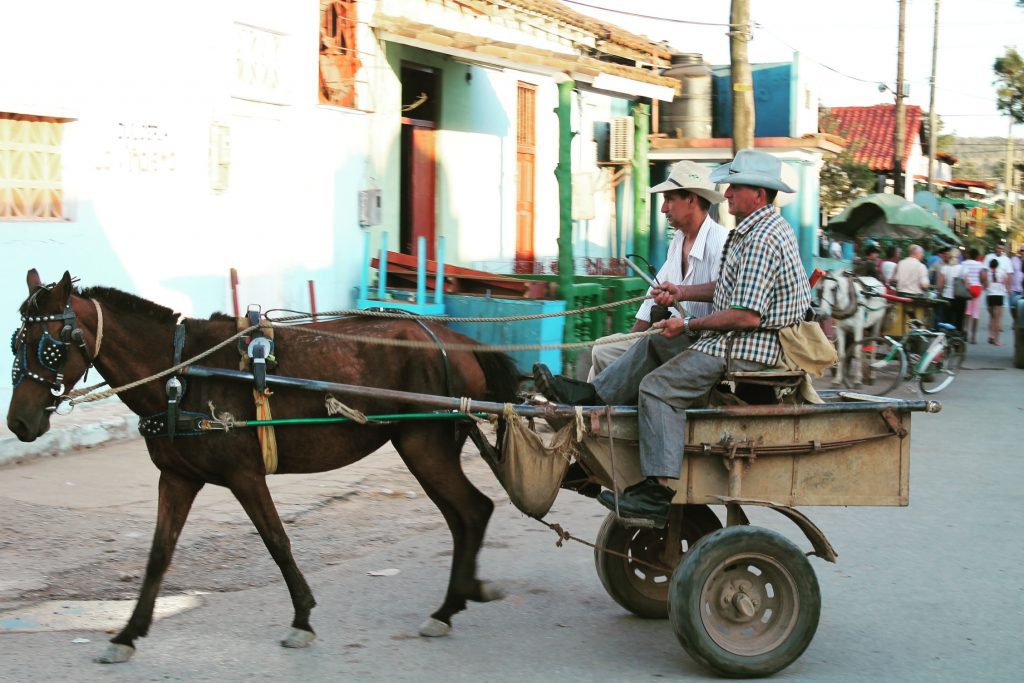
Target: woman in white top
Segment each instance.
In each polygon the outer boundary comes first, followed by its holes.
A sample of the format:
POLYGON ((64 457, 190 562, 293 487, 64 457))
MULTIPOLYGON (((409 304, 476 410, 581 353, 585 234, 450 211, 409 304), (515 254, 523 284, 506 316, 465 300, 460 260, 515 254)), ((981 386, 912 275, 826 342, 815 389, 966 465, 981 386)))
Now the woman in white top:
POLYGON ((998 346, 1002 345, 999 340, 1001 329, 1001 322, 1004 300, 1007 294, 1006 284, 1009 276, 1001 267, 998 259, 992 258, 981 274, 981 280, 986 289, 989 318, 989 343, 998 346))
POLYGON ((981 295, 984 289, 980 281, 980 274, 984 267, 980 260, 980 252, 976 249, 971 249, 961 265, 961 276, 972 293, 973 298, 966 304, 964 332, 968 332, 967 327, 970 326, 970 343, 976 343, 978 323, 980 316, 980 307, 981 295))

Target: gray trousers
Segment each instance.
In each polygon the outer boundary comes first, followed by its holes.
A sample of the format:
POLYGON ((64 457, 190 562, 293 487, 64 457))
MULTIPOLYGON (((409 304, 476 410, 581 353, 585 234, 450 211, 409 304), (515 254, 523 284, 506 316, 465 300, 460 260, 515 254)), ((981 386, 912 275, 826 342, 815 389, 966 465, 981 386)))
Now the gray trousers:
POLYGON ((688 348, 693 340, 690 336, 684 334, 670 339, 657 335, 643 337, 626 347, 613 362, 595 375, 592 382, 599 396, 609 405, 637 405, 640 385, 645 376, 688 348))
POLYGON ((591 351, 591 367, 586 381, 593 383, 595 377, 608 367, 639 340, 635 339, 622 340, 625 334, 619 333, 599 338, 597 341, 606 343, 596 344, 591 351))
MULTIPOLYGON (((610 404, 632 404, 627 395, 633 388, 633 382, 639 374, 634 395, 638 397, 641 472, 644 476, 678 478, 681 471, 686 434, 686 409, 702 401, 707 393, 717 384, 726 371, 725 359, 688 349, 690 338, 685 335, 667 340, 659 336, 645 337, 594 379, 594 385, 600 397, 610 404), (660 361, 659 350, 663 354, 674 348, 665 342, 678 342, 681 352, 660 361)), ((768 365, 751 361, 733 359, 732 366, 733 371, 757 371, 767 369, 768 365)))

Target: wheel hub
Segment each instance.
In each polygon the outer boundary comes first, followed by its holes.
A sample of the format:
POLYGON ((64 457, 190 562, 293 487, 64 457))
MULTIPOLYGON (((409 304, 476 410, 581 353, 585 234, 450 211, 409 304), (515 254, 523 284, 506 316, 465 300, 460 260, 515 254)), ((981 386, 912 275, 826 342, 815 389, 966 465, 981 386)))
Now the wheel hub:
POLYGON ((719 596, 720 614, 727 619, 736 623, 744 623, 752 620, 757 613, 759 608, 763 601, 760 591, 747 580, 731 580, 723 585, 719 596))

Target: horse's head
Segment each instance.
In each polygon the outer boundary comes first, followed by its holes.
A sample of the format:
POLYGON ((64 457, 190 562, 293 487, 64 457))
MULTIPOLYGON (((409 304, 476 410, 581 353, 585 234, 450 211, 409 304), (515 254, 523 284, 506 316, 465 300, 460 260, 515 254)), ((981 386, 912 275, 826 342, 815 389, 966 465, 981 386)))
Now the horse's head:
POLYGON ((28 271, 27 282, 30 296, 20 305, 21 325, 12 335, 11 346, 14 357, 12 372, 13 392, 7 418, 8 427, 21 441, 30 442, 42 435, 49 429, 50 416, 64 396, 65 388, 73 386, 83 375, 91 364, 91 358, 71 305, 73 290, 71 275, 66 271, 60 282, 47 285, 42 284, 36 269, 28 271))
POLYGON ((849 317, 855 313, 858 305, 856 297, 851 295, 852 286, 850 277, 846 274, 830 273, 821 279, 820 284, 821 313, 825 316, 840 320, 849 317))

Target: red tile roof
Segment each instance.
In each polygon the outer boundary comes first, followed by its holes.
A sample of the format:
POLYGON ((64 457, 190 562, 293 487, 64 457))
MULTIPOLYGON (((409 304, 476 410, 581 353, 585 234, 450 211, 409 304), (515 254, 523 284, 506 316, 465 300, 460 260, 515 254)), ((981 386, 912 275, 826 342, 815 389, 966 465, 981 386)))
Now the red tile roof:
MULTIPOLYGON (((868 165, 873 171, 892 171, 894 150, 895 104, 873 106, 831 107, 821 123, 826 132, 837 134, 847 139, 856 162, 868 165)), ((907 104, 904 108, 905 132, 903 155, 904 170, 914 141, 921 135, 922 107, 907 104)))

